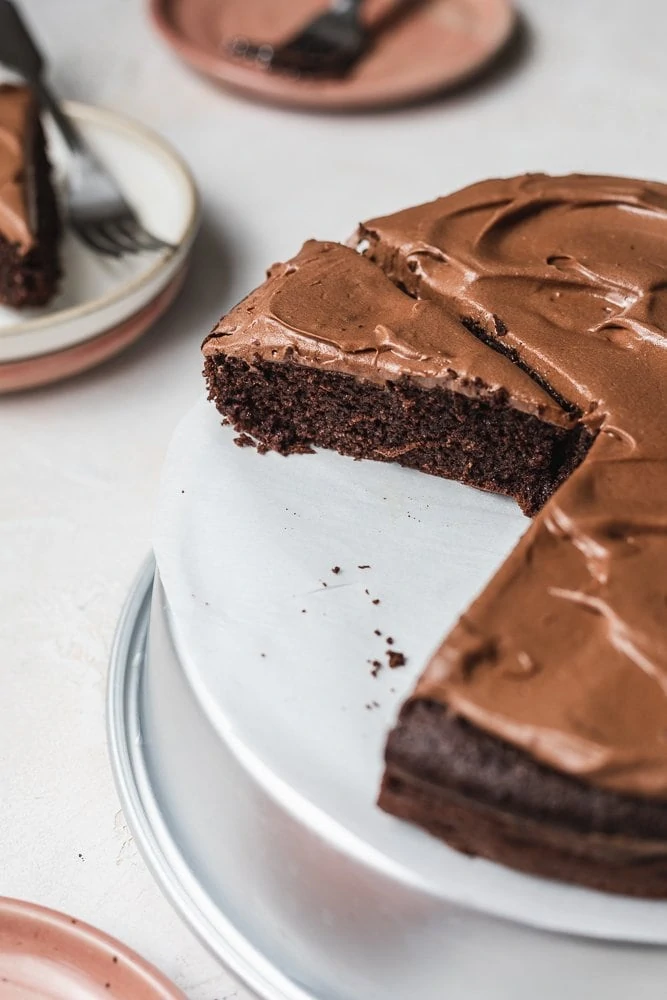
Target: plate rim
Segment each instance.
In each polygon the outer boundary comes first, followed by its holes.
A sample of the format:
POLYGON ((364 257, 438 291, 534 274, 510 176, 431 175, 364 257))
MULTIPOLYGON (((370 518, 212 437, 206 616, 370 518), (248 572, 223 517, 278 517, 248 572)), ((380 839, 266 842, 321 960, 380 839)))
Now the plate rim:
POLYGON ((87 922, 50 907, 31 901, 3 895, 0 899, 0 929, 4 918, 15 916, 42 925, 46 924, 56 928, 65 938, 78 940, 92 946, 96 951, 102 948, 119 954, 132 969, 142 976, 160 1000, 186 1000, 185 994, 152 963, 121 941, 87 922))
POLYGON ((361 112, 374 109, 400 108, 449 90, 474 77, 485 68, 510 40, 521 19, 514 0, 496 0, 505 7, 506 17, 502 32, 493 47, 473 66, 457 73, 438 84, 407 88, 403 94, 348 96, 343 93, 334 98, 328 92, 325 100, 315 92, 299 94, 296 88, 280 87, 273 91, 252 85, 254 70, 214 56, 199 47, 189 39, 177 32, 169 17, 167 8, 172 0, 148 0, 149 14, 153 25, 157 32, 181 60, 194 70, 233 92, 254 100, 281 107, 324 112, 361 112), (231 73, 224 71, 229 66, 231 73))
POLYGON ((151 146, 158 155, 181 175, 188 200, 187 222, 182 236, 173 252, 160 251, 148 269, 105 294, 76 305, 25 320, 20 319, 12 325, 0 328, 0 340, 8 340, 13 337, 23 337, 90 316, 116 305, 149 284, 174 261, 174 257, 186 254, 194 241, 201 219, 201 199, 191 170, 184 158, 171 144, 154 130, 132 117, 107 108, 76 101, 68 101, 62 103, 66 114, 75 119, 101 124, 112 130, 140 139, 145 144, 151 146))

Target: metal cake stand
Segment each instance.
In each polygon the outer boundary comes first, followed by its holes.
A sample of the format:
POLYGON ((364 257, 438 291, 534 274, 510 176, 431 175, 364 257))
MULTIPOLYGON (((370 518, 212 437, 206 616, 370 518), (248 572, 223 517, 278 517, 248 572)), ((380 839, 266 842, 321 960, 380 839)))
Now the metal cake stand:
POLYGON ((667 949, 589 940, 534 930, 453 904, 434 922, 415 898, 412 909, 394 888, 374 885, 351 885, 350 878, 360 879, 327 843, 311 843, 281 815, 278 803, 260 795, 240 763, 207 741, 207 722, 185 683, 186 673, 172 642, 164 597, 152 557, 142 567, 121 614, 112 654, 108 690, 108 733, 111 762, 126 819, 144 859, 167 898, 209 950, 262 1000, 535 1000, 593 1000, 656 1000, 665 996, 667 949), (215 812, 191 815, 211 783, 223 790, 215 812), (215 761, 211 772, 192 752, 193 742, 215 761), (272 865, 261 854, 257 838, 270 837, 272 865), (369 895, 360 915, 359 892, 369 895))

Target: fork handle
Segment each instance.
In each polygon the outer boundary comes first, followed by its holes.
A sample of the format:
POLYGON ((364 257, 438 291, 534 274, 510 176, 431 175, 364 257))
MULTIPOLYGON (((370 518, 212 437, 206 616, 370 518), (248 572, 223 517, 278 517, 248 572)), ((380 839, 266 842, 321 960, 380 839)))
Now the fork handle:
POLYGON ((16 5, 9 0, 0 0, 0 61, 21 74, 34 88, 43 107, 49 111, 69 148, 74 152, 81 152, 83 145, 79 133, 63 111, 58 101, 43 79, 45 62, 36 42, 22 18, 16 5))
POLYGON ((59 101, 41 76, 33 81, 42 107, 50 113, 58 130, 72 153, 81 153, 84 149, 84 144, 79 132, 70 119, 63 110, 59 101))

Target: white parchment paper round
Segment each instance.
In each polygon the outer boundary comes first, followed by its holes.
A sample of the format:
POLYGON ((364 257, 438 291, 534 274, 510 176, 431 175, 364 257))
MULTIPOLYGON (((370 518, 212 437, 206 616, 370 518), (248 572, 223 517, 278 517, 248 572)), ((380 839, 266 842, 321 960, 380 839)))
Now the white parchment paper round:
POLYGON ((621 898, 522 875, 489 862, 460 855, 417 828, 382 813, 375 805, 386 733, 432 650, 524 532, 527 522, 513 502, 392 465, 355 461, 330 453, 285 457, 234 446, 235 431, 223 426, 212 405, 201 402, 181 423, 170 446, 162 478, 154 538, 157 562, 172 613, 175 637, 192 683, 215 722, 257 780, 265 782, 309 825, 397 877, 424 886, 448 899, 545 928, 599 937, 667 944, 667 904, 621 898), (405 667, 391 671, 387 665, 387 635, 408 659, 405 667), (377 677, 372 677, 372 660, 384 663, 377 677))

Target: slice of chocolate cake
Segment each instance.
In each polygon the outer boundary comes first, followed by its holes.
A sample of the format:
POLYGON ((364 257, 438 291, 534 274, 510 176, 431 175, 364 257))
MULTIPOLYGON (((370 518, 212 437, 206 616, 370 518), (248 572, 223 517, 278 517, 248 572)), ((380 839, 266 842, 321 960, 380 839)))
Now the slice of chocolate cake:
POLYGON ((61 230, 56 199, 51 180, 51 168, 48 160, 37 100, 28 86, 0 85, 0 304, 18 307, 44 305, 55 293, 60 273, 58 250, 61 230))
POLYGON ((592 438, 546 390, 504 356, 487 348, 453 313, 433 301, 416 300, 395 284, 370 260, 340 244, 309 242, 291 262, 273 267, 266 282, 224 318, 203 346, 210 396, 239 431, 252 435, 263 449, 274 449, 286 454, 319 445, 355 457, 391 461, 515 498, 527 513, 535 512, 582 458, 592 438))
POLYGON ((266 283, 222 321, 204 345, 209 391, 222 413, 263 447, 288 452, 318 444, 360 457, 397 461, 515 497, 536 518, 519 545, 438 649, 389 738, 380 806, 396 815, 418 823, 456 848, 530 872, 625 894, 667 897, 667 400, 667 185, 607 177, 532 175, 477 184, 447 198, 362 225, 357 238, 361 255, 333 244, 308 244, 293 262, 273 268, 266 283))

